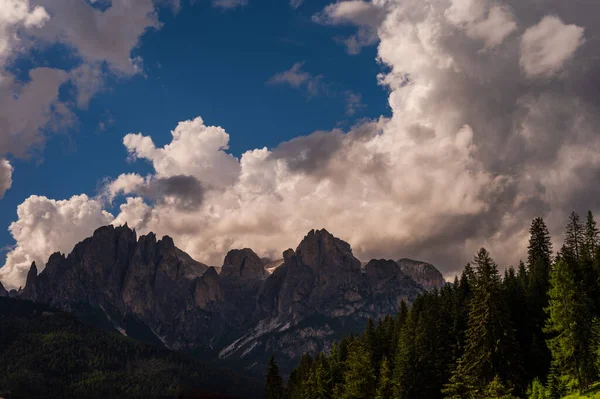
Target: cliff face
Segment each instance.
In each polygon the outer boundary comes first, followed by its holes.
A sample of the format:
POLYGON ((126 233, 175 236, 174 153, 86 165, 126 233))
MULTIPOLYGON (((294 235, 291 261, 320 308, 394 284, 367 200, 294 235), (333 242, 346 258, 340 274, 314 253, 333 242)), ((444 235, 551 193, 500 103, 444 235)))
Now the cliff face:
POLYGON ((158 240, 153 233, 137 238, 135 231, 125 227, 106 226, 99 229, 90 237, 78 244, 68 256, 57 253, 51 256, 43 272, 38 275, 36 264, 32 265, 21 298, 46 303, 89 318, 93 317, 129 336, 162 343, 170 348, 197 353, 261 371, 270 353, 277 353, 284 372, 305 352, 328 349, 332 342, 344 333, 361 330, 368 318, 396 312, 402 300, 410 302, 425 289, 422 281, 416 282, 400 263, 387 260, 372 260, 362 270, 360 261, 353 256, 350 245, 324 230, 310 231, 296 249, 286 251, 271 275, 264 267, 269 264, 250 249, 231 250, 225 257, 220 275, 215 269, 197 262, 176 247, 168 236, 158 240))
POLYGON ((329 349, 334 340, 340 338, 342 334, 362 330, 368 318, 397 312, 402 299, 409 303, 424 290, 401 270, 394 261, 370 261, 363 274, 360 261, 354 257, 349 244, 336 238, 325 230, 310 231, 294 252, 291 248, 284 253, 284 261, 265 281, 259 293, 257 304, 261 318, 250 331, 221 351, 219 355, 221 359, 245 359, 249 363, 261 361, 264 353, 277 353, 279 361, 285 370, 286 365, 293 365, 302 353, 329 349))
POLYGON ((403 258, 396 262, 400 267, 401 270, 424 288, 429 291, 442 288, 446 283, 446 282, 439 270, 429 263, 417 261, 411 259, 403 258))

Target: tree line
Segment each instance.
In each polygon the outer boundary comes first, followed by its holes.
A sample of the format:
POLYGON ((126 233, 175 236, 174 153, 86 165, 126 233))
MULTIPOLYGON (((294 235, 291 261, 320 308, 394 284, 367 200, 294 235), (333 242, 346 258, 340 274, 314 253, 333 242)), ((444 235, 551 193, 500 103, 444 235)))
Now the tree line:
POLYGON ((454 282, 438 290, 419 296, 410 307, 402 303, 397 314, 369 321, 363 333, 346 337, 334 344, 329 353, 318 353, 314 358, 305 353, 285 384, 280 376, 275 359, 271 358, 266 372, 265 399, 371 399, 489 399, 527 398, 532 399, 559 399, 568 394, 588 391, 600 377, 600 248, 599 232, 592 213, 588 212, 586 220, 582 221, 575 211, 569 217, 563 246, 554 254, 551 238, 544 220, 538 217, 532 221, 526 262, 509 268, 501 275, 496 264, 487 250, 482 247, 454 282))

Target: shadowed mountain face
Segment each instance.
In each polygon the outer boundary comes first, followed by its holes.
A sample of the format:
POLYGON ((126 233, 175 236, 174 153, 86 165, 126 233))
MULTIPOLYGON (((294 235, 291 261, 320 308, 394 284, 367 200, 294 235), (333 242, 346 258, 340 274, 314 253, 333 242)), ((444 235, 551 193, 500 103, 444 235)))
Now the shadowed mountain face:
POLYGON ((442 274, 432 265, 428 263, 405 258, 396 261, 402 271, 429 291, 442 288, 446 283, 446 282, 442 274))
POLYGON ((349 244, 336 238, 324 230, 311 231, 295 250, 284 251, 282 264, 269 273, 265 269, 266 261, 262 260, 250 249, 232 250, 226 255, 220 275, 215 269, 197 262, 176 247, 169 236, 157 241, 155 234, 138 237, 128 226, 119 227, 107 226, 97 230, 93 236, 77 244, 70 255, 52 254, 42 274, 38 275, 36 264, 32 265, 21 298, 48 304, 73 312, 83 318, 119 331, 125 335, 225 362, 261 373, 270 354, 276 354, 284 373, 288 371, 303 353, 327 350, 335 339, 363 328, 367 319, 397 312, 401 301, 411 302, 428 287, 427 280, 415 280, 403 268, 402 263, 386 260, 372 260, 363 269, 359 260, 354 257, 349 244))

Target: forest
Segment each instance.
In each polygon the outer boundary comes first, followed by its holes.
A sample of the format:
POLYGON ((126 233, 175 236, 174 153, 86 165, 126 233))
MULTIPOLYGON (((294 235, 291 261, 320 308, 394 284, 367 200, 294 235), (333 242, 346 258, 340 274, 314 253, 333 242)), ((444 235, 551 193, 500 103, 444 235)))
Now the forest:
POLYGON ((397 314, 369 321, 362 334, 348 336, 335 343, 328 353, 319 353, 313 357, 305 353, 285 384, 280 375, 276 361, 272 357, 266 371, 265 399, 418 399, 510 399, 514 398, 545 399, 600 397, 595 391, 600 372, 600 253, 599 232, 592 213, 583 221, 575 211, 569 217, 562 246, 555 254, 547 226, 541 217, 532 221, 526 260, 515 267, 508 267, 502 275, 488 250, 481 248, 455 281, 440 290, 420 295, 410 307, 403 302, 397 314))
POLYGON ((73 315, 57 311, 45 305, 17 299, 0 298, 0 398, 148 398, 152 397, 243 398, 260 398, 262 390, 262 382, 210 364, 205 364, 185 355, 125 337, 120 334, 95 328, 80 321, 73 315), (211 396, 217 392, 220 396, 211 396))

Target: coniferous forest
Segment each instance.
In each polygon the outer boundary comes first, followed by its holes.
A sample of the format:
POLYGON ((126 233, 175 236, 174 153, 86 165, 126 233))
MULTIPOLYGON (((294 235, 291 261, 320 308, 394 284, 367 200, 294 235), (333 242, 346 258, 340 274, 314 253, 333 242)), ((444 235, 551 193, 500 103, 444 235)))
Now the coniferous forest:
POLYGON ((305 354, 285 385, 281 380, 275 359, 270 360, 266 375, 265 399, 322 399, 333 398, 356 399, 462 399, 513 398, 552 399, 586 397, 593 395, 600 376, 600 251, 599 231, 592 215, 589 211, 585 220, 572 212, 566 225, 564 244, 554 253, 550 235, 542 218, 533 219, 526 261, 501 273, 489 252, 483 247, 464 268, 460 277, 440 290, 420 295, 410 307, 403 303, 397 315, 369 321, 363 333, 358 336, 349 336, 334 344, 329 353, 318 353, 315 358, 305 354))

